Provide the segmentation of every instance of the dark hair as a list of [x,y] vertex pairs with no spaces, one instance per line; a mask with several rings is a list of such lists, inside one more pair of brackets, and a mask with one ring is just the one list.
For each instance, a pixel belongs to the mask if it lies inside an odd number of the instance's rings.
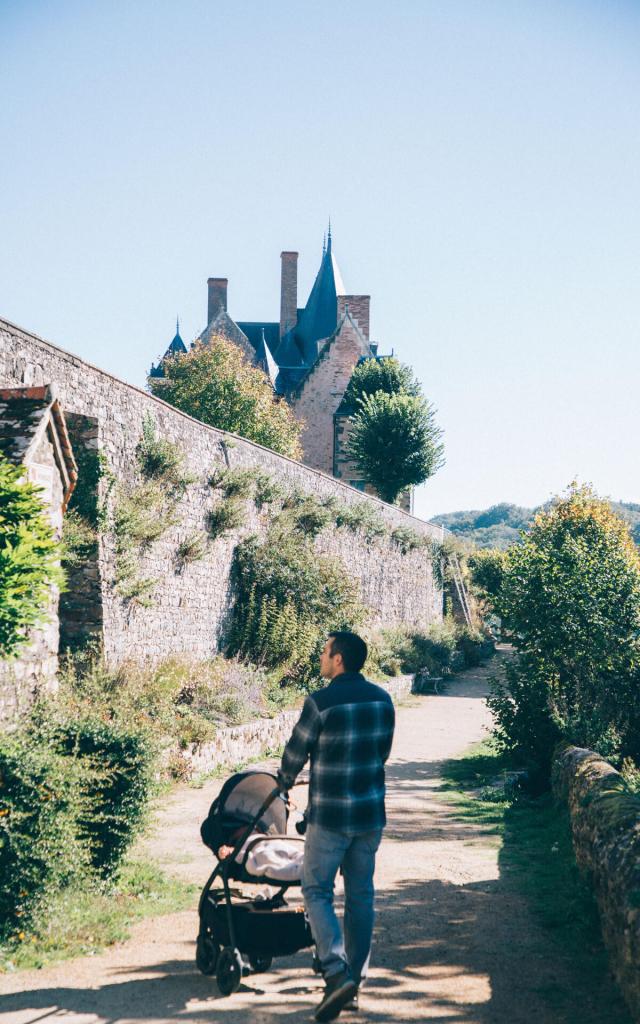
[[332,641],[330,652],[332,656],[340,654],[343,660],[345,670],[351,672],[359,672],[363,667],[367,659],[368,651],[365,641],[355,633],[347,631],[334,631],[328,634]]

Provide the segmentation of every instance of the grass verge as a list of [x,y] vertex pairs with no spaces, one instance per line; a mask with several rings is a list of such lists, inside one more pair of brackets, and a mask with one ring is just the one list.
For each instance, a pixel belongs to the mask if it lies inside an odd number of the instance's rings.
[[[544,940],[540,955],[564,962],[573,977],[571,993],[561,985],[548,987],[543,993],[547,1003],[557,1011],[559,1021],[579,1019],[570,1015],[578,1011],[578,1004],[584,1005],[586,1013],[579,1018],[585,1023],[601,1019],[594,1003],[604,1000],[607,1024],[630,1024],[630,1018],[619,993],[612,981],[601,933],[597,905],[591,889],[578,870],[573,851],[568,812],[556,805],[548,792],[535,798],[513,789],[513,764],[496,750],[489,740],[473,746],[460,758],[446,762],[442,772],[443,784],[439,795],[454,808],[455,817],[480,827],[479,840],[499,847],[500,887],[516,892],[523,897],[541,927]],[[574,996],[579,988],[581,998]]]
[[89,884],[85,889],[74,886],[55,897],[42,914],[42,924],[17,945],[0,947],[0,972],[5,973],[16,970],[41,968],[58,961],[80,956],[94,955],[113,943],[127,939],[131,925],[142,918],[172,913],[191,908],[198,887],[167,876],[153,863],[131,859],[123,865],[117,880],[98,888]]

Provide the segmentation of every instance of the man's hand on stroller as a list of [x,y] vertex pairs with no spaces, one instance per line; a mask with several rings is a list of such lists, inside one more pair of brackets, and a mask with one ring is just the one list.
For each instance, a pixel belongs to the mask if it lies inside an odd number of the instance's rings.
[[283,778],[279,770],[276,777],[276,783],[279,795],[287,799],[288,799],[289,784]]

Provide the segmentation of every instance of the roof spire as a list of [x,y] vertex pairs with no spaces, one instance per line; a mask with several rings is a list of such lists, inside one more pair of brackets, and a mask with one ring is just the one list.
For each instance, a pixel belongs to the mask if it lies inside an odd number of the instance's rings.
[[329,217],[328,229],[327,242],[327,252],[331,252],[332,237],[331,232],[331,222]]
[[179,334],[179,317],[177,314],[176,321],[176,334]]
[[325,255],[326,251],[326,233],[327,232],[323,233],[323,245],[322,250],[323,256]]

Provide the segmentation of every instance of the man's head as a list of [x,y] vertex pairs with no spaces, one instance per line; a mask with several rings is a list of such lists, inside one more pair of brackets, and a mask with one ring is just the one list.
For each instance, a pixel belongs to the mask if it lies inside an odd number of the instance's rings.
[[363,667],[366,661],[368,651],[365,641],[355,633],[344,631],[331,632],[320,657],[320,668],[321,674],[324,678],[331,679],[344,672],[359,672]]

